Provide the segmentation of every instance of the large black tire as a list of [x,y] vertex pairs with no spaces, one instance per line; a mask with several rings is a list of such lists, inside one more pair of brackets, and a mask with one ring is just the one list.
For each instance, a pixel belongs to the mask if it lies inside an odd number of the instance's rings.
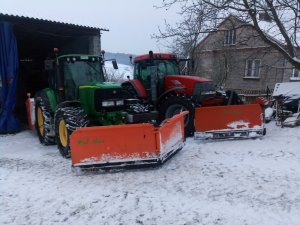
[[166,118],[170,118],[175,115],[183,111],[189,111],[189,114],[185,116],[184,120],[185,132],[185,136],[188,137],[193,136],[194,130],[194,125],[195,107],[192,101],[189,99],[183,96],[171,96],[165,100],[160,104],[159,111],[160,116],[161,120],[162,120]]
[[56,110],[55,117],[55,137],[58,148],[60,152],[63,157],[68,158],[71,156],[70,153],[70,137],[74,130],[81,127],[85,127],[88,125],[88,121],[87,116],[83,109],[79,107],[62,107],[64,108],[59,108]]
[[54,134],[53,127],[53,115],[48,97],[42,92],[40,92],[36,94],[35,99],[35,126],[40,142],[45,145],[50,145],[55,144]]
[[232,90],[227,90],[226,92],[227,100],[227,104],[230,105],[239,105],[243,104],[243,102],[239,95],[237,94],[238,93]]

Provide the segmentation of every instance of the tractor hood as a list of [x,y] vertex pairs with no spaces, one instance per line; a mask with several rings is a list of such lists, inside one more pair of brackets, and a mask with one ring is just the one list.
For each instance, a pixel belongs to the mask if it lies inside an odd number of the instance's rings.
[[185,91],[184,92],[190,95],[193,95],[194,88],[196,83],[212,82],[212,80],[206,78],[194,76],[182,75],[168,75],[170,76],[165,76],[165,90],[168,90],[177,87],[185,87]]
[[[100,112],[104,110],[107,111],[116,111],[123,107],[124,102],[122,105],[116,105],[116,101],[122,100],[123,103],[123,90],[120,85],[116,84],[117,83],[105,82],[89,82],[79,86],[79,97],[82,107],[88,115],[95,115],[97,116]],[[104,101],[108,101],[113,103],[114,104],[108,106],[102,107],[102,102]]]
[[118,84],[110,82],[87,82],[89,83],[85,83],[79,86],[79,89],[93,88],[106,89],[116,88],[120,88],[122,87]]

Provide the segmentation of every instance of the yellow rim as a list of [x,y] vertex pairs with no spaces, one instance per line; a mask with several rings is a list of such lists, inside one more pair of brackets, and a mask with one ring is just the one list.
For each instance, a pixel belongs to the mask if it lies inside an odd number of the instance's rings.
[[65,121],[62,119],[61,121],[60,119],[59,126],[59,135],[60,141],[63,147],[67,147],[68,141],[68,137],[66,125]]
[[37,122],[39,131],[42,137],[44,134],[44,121],[43,112],[41,108],[42,107],[38,107],[37,112]]

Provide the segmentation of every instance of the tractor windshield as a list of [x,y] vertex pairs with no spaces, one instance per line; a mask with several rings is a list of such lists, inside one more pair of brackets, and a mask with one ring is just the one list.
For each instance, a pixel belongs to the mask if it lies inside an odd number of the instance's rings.
[[[157,68],[157,72],[159,80],[159,86],[162,87],[163,85],[163,78],[167,75],[179,75],[180,73],[178,62],[175,60],[154,59],[154,63]],[[147,91],[150,91],[150,85],[151,81],[150,77],[151,73],[151,67],[153,66],[150,61],[151,60],[143,60],[145,61],[137,62],[135,63],[134,74],[135,79],[140,79],[145,87]]]
[[[155,66],[157,66],[159,78],[162,78],[167,75],[179,75],[180,73],[178,64],[176,60],[154,60]],[[146,82],[148,81],[150,77],[149,76],[151,72],[151,66],[150,61],[142,61],[144,62],[138,63],[136,64],[135,69],[135,76],[140,76],[141,79]]]
[[179,67],[177,61],[173,60],[156,60],[154,61],[158,68],[158,74],[159,76],[172,75],[178,75],[180,74]]
[[81,61],[77,61],[75,62],[64,62],[64,67],[63,65],[64,71],[64,76],[65,80],[72,80],[75,84],[77,86],[89,82],[104,82],[104,77],[102,67],[100,63],[99,62]]
[[65,89],[66,98],[69,99],[73,99],[77,98],[78,91],[78,87],[83,84],[90,82],[104,82],[104,76],[101,63],[98,61],[81,61],[77,60],[72,62],[64,61],[63,64],[64,83]]

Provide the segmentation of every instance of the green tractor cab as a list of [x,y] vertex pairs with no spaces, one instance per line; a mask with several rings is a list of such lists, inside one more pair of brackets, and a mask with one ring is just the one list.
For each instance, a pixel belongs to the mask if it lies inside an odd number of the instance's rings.
[[[93,126],[114,125],[124,123],[126,112],[124,111],[125,105],[126,93],[120,85],[108,82],[105,82],[105,77],[103,69],[104,62],[102,57],[94,55],[87,55],[72,54],[64,55],[45,61],[45,67],[48,73],[49,87],[38,92],[35,96],[35,103],[36,129],[41,143],[47,145],[56,143],[62,155],[66,158],[70,156],[69,138],[73,131],[80,127]],[[116,64],[114,60],[114,68]]]

